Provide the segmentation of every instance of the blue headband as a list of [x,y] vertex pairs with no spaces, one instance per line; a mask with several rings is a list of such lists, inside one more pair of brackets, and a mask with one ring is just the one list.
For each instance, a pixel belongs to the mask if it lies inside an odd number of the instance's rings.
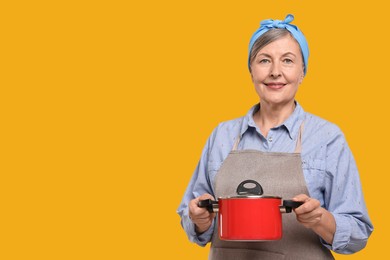
[[308,64],[309,51],[308,44],[303,34],[297,26],[290,24],[294,19],[294,15],[288,14],[284,21],[268,19],[269,20],[263,20],[260,24],[260,28],[252,35],[249,46],[248,66],[250,70],[250,54],[253,46],[256,40],[263,34],[271,29],[276,28],[280,28],[288,30],[297,41],[299,44],[302,52],[304,64],[304,74],[306,75],[307,68]]

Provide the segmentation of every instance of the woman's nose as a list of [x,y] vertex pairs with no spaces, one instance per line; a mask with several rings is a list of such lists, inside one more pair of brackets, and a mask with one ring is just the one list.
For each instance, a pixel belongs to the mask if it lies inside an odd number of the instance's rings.
[[275,78],[280,76],[281,74],[281,70],[279,64],[275,63],[273,63],[271,69],[270,76]]

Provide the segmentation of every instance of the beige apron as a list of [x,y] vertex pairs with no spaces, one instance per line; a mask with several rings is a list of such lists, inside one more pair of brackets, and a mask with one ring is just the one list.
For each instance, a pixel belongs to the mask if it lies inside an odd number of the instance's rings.
[[[301,165],[301,139],[303,124],[302,124],[298,135],[295,152],[289,153],[262,152],[254,150],[236,150],[240,139],[238,138],[235,143],[232,150],[223,163],[216,176],[215,183],[215,194],[217,198],[235,195],[238,184],[247,179],[251,179],[255,180],[261,184],[264,190],[264,195],[280,196],[284,199],[290,199],[299,194],[308,194],[308,192]],[[218,223],[216,223],[212,241],[209,259],[214,260],[229,260],[234,259],[241,260],[268,259],[275,260],[279,259],[306,260],[334,259],[330,251],[321,244],[318,236],[314,232],[300,224],[296,219],[295,213],[290,213],[286,214],[282,214],[283,226],[283,236],[281,240],[276,241],[246,242],[224,241],[219,239],[218,234]]]

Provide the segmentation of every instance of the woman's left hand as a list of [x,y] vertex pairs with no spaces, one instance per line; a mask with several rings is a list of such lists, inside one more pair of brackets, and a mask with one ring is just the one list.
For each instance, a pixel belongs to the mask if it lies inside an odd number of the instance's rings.
[[306,227],[309,228],[313,228],[316,224],[320,223],[321,220],[324,213],[324,209],[321,206],[319,201],[315,199],[311,198],[304,194],[301,194],[293,198],[293,200],[296,201],[304,202],[304,204],[294,210],[296,214],[297,220]]
[[320,203],[317,199],[311,198],[304,194],[301,194],[294,197],[293,200],[303,202],[301,206],[295,209],[296,217],[299,222],[306,227],[312,229],[316,233],[322,237],[327,243],[332,244],[334,235],[336,229],[336,225],[335,220],[332,214],[320,205]]

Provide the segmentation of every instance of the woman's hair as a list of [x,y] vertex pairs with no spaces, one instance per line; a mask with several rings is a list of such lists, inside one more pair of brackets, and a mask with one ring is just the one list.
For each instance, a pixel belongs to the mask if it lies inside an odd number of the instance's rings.
[[257,39],[253,45],[250,55],[250,64],[252,64],[252,63],[260,49],[261,49],[267,45],[287,35],[290,35],[294,40],[294,38],[288,30],[284,29],[275,28],[270,30],[266,32]]

